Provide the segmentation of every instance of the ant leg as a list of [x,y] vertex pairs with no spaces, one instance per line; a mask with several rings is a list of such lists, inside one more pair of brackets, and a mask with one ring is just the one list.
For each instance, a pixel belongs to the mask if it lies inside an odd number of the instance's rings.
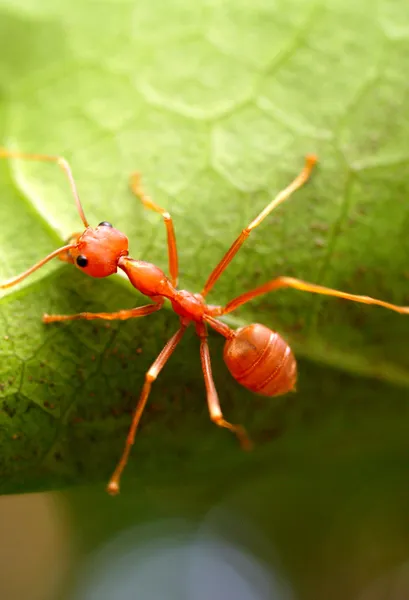
[[221,427],[226,428],[235,433],[243,449],[249,451],[252,447],[252,443],[243,427],[239,425],[232,424],[225,420],[222,413],[218,396],[215,386],[212,374],[209,348],[207,338],[207,333],[205,325],[198,323],[196,326],[196,331],[200,338],[200,354],[206,389],[208,406],[211,420],[217,425]]
[[46,162],[53,162],[59,165],[64,172],[68,180],[76,203],[77,209],[85,227],[90,227],[85,217],[80,200],[71,168],[67,160],[59,156],[18,152],[0,148],[0,158],[18,158],[26,160]]
[[183,336],[187,325],[182,324],[178,331],[171,337],[145,375],[145,382],[137,405],[134,414],[130,429],[127,438],[123,453],[111,478],[107,486],[107,492],[113,495],[119,493],[119,484],[121,475],[127,463],[131,448],[134,442],[136,431],[138,426],[144,409],[146,405],[152,384],[156,379],[158,375],[168,360]]
[[121,310],[116,312],[100,313],[83,312],[78,314],[68,315],[53,315],[43,314],[43,322],[46,323],[65,321],[84,319],[85,320],[101,319],[106,320],[123,320],[146,316],[161,309],[165,301],[162,300],[157,303],[131,309]]
[[133,173],[130,178],[130,186],[131,190],[141,201],[146,208],[154,211],[162,215],[165,225],[167,233],[169,272],[171,277],[172,285],[177,288],[178,278],[178,258],[175,232],[172,218],[169,213],[154,202],[144,191],[141,184],[141,177],[139,173]]
[[215,268],[211,273],[201,293],[204,298],[207,295],[223,272],[227,267],[250,234],[252,230],[256,228],[276,207],[287,199],[308,180],[311,174],[313,167],[317,161],[316,155],[307,155],[304,168],[291,184],[281,191],[241,233]]
[[322,286],[310,283],[290,277],[280,276],[256,288],[237,297],[229,302],[224,306],[213,312],[211,316],[217,316],[224,315],[231,312],[252,299],[265,293],[282,288],[293,288],[302,291],[341,298],[359,303],[381,306],[388,309],[403,314],[409,314],[409,307],[396,305],[367,296],[351,294]]

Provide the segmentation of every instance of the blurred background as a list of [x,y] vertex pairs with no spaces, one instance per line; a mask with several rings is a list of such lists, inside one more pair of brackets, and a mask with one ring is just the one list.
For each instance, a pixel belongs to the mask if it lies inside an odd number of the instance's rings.
[[[0,299],[0,598],[7,600],[151,600],[160,598],[200,600],[406,600],[409,596],[409,354],[409,319],[384,310],[287,291],[259,299],[227,320],[232,327],[258,321],[280,331],[298,355],[299,379],[297,394],[275,399],[259,398],[236,385],[222,362],[223,340],[210,335],[214,375],[226,419],[245,424],[256,444],[252,454],[244,454],[230,435],[211,424],[208,417],[196,337],[188,334],[154,387],[118,498],[108,497],[104,488],[120,453],[147,368],[176,328],[176,317],[168,310],[136,322],[101,324],[75,322],[61,327],[43,327],[41,314],[123,309],[144,302],[120,277],[94,282],[68,265],[52,264]],[[25,151],[62,154],[71,162],[89,222],[109,220],[129,236],[132,254],[167,268],[164,226],[155,214],[146,213],[126,188],[130,172],[141,170],[147,190],[174,215],[180,257],[181,286],[196,292],[238,233],[300,169],[306,152],[317,152],[321,162],[310,183],[256,231],[218,283],[210,302],[222,303],[280,273],[409,305],[408,107],[409,14],[405,0],[251,0],[151,0],[0,0],[0,145]],[[19,272],[59,246],[80,224],[67,184],[56,168],[6,160],[0,164],[0,281]]]

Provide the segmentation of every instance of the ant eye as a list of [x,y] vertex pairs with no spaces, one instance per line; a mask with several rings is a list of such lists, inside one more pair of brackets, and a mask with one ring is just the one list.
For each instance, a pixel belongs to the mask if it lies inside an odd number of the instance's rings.
[[112,224],[106,221],[102,221],[104,222],[100,222],[98,226],[104,226],[112,228],[113,227]]
[[78,266],[82,267],[86,267],[88,263],[88,259],[84,256],[83,255],[79,255],[76,260]]

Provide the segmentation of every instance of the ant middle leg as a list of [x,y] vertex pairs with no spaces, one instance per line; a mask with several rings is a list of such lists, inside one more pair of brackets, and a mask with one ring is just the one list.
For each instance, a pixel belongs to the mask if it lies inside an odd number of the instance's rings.
[[131,448],[134,442],[137,429],[149,396],[152,384],[153,383],[179,343],[186,329],[187,325],[182,323],[181,327],[170,339],[164,347],[145,375],[145,382],[138,401],[122,455],[107,486],[108,493],[114,495],[119,493],[120,479],[122,473],[127,463]]
[[310,176],[317,159],[316,155],[307,155],[305,161],[305,166],[296,178],[271,201],[249,225],[243,230],[227,252],[211,273],[206,282],[201,294],[204,298],[209,293],[218,279],[233,259],[236,254],[250,234],[252,230],[259,226],[262,222],[276,207],[287,199],[298,189],[307,182]]
[[153,201],[150,196],[145,193],[141,184],[141,175],[137,172],[130,176],[130,186],[131,190],[141,201],[146,208],[158,213],[163,217],[167,233],[169,272],[171,277],[172,285],[177,288],[178,278],[178,259],[176,237],[172,217],[166,210],[162,208]]

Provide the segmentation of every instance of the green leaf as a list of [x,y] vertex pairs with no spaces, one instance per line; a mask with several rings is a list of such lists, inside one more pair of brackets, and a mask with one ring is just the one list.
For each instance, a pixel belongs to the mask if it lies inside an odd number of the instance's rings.
[[[197,291],[236,235],[300,169],[306,152],[317,152],[321,162],[310,184],[258,228],[215,287],[209,300],[219,304],[279,274],[297,276],[306,280],[409,305],[407,259],[409,218],[407,165],[409,29],[404,25],[404,0],[358,3],[294,0],[283,2],[217,0],[156,2],[19,1],[0,0],[0,129],[4,146],[25,151],[60,154],[71,162],[89,222],[110,221],[129,236],[132,256],[154,262],[167,270],[165,230],[157,215],[146,212],[126,188],[129,175],[135,168],[143,172],[145,189],[175,218],[181,266],[181,287]],[[41,314],[120,309],[145,301],[118,277],[99,282],[55,261],[3,297],[0,307],[2,491],[32,490],[107,478],[120,452],[146,370],[178,325],[169,308],[148,318],[119,324],[81,323],[44,327]],[[240,325],[258,320],[281,331],[303,360],[297,404],[318,407],[353,397],[356,388],[369,400],[409,398],[408,318],[385,310],[291,291],[267,295],[235,312],[228,322]],[[208,423],[197,342],[192,332],[186,339],[155,386],[127,474],[148,480],[168,466],[189,479],[211,469],[243,474],[277,452],[274,437],[281,419],[293,419],[289,399],[261,400],[236,386],[223,366],[221,341],[211,338],[216,383],[227,418],[245,423],[262,449],[251,457],[242,455],[229,435]],[[66,180],[55,165],[5,161],[0,164],[1,279],[19,273],[52,250],[81,226]],[[342,375],[345,371],[390,383],[382,387]]]

